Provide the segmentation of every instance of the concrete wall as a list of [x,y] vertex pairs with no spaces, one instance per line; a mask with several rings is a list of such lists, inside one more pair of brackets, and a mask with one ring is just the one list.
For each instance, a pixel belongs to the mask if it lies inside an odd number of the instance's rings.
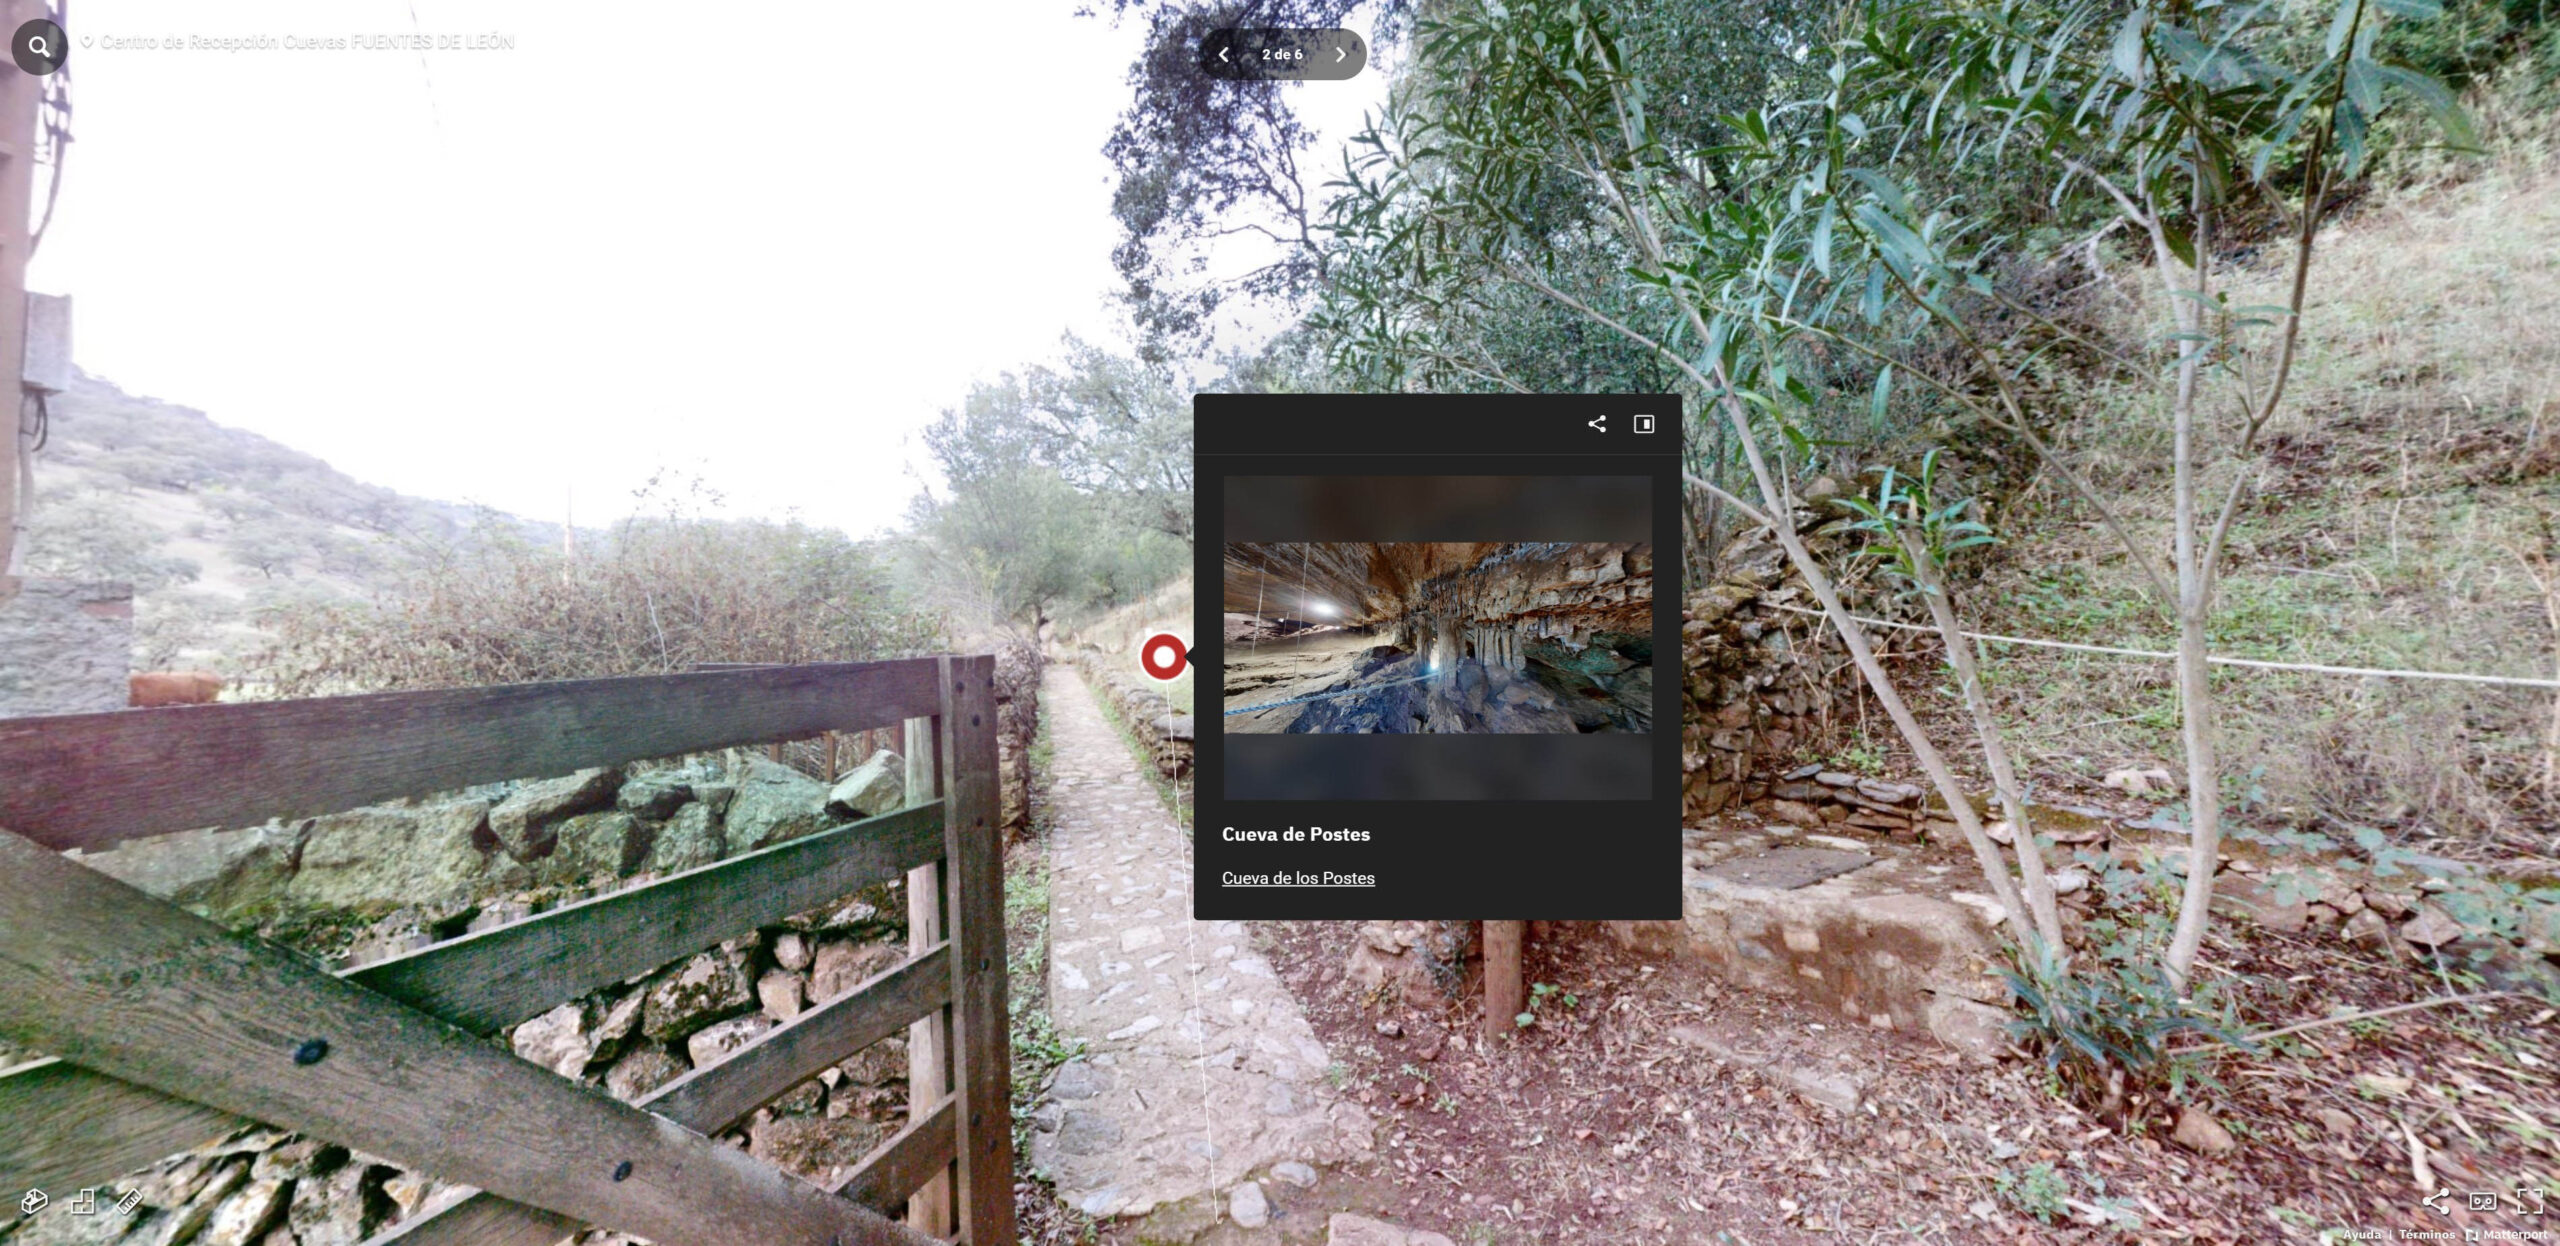
[[126,707],[133,635],[133,604],[130,584],[0,577],[0,717],[23,717],[114,710]]

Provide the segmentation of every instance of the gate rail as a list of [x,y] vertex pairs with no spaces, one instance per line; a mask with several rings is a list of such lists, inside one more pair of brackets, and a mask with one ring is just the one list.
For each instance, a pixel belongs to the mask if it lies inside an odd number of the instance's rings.
[[[0,1072],[0,1188],[96,1184],[257,1121],[308,1133],[467,1187],[388,1229],[372,1243],[544,1246],[591,1224],[683,1246],[930,1242],[881,1216],[948,1178],[961,1242],[984,1246],[1014,1242],[994,659],[972,656],[780,667],[0,721],[0,1037],[57,1056]],[[297,953],[220,927],[60,855],[144,835],[311,815],[502,780],[902,723],[940,754],[938,798],[333,975]],[[944,925],[904,962],[630,1105],[504,1051],[487,1037],[569,1000],[858,890],[939,863]],[[948,1035],[948,1087],[910,1086],[915,1117],[827,1191],[708,1138],[868,1044],[931,1019]]]

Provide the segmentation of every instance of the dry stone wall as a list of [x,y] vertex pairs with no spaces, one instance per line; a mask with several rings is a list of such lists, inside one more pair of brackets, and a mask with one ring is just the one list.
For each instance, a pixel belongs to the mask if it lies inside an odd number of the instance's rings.
[[1039,696],[1044,660],[1038,646],[1016,640],[996,647],[996,680],[999,768],[1002,774],[1002,823],[1009,835],[1019,835],[1028,831],[1032,776],[1030,749],[1036,736],[1040,711]]
[[1196,720],[1193,714],[1172,712],[1163,686],[1125,667],[1128,660],[1089,647],[1077,650],[1076,661],[1090,688],[1108,704],[1130,731],[1140,737],[1158,775],[1168,780],[1180,780],[1191,774],[1194,758]]
[[[1767,799],[1778,786],[1804,778],[1801,768],[1847,738],[1859,724],[1864,685],[1823,618],[1807,612],[1817,605],[1789,570],[1779,546],[1763,532],[1733,542],[1716,563],[1725,570],[1718,582],[1689,593],[1682,615],[1684,821],[1694,822],[1742,803]],[[1850,609],[1869,616],[1901,612],[1847,577],[1839,589]],[[1836,525],[1806,534],[1817,547],[1840,539]],[[1909,803],[1868,796],[1864,805],[1891,810]],[[1859,808],[1853,780],[1841,802]],[[1896,636],[1876,636],[1880,648],[1891,653]],[[1799,799],[1827,803],[1833,798],[1805,792]]]

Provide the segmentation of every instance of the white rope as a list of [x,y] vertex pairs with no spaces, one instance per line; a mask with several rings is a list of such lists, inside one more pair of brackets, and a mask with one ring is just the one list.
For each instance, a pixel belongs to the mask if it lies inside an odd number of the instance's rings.
[[[2264,669],[2356,676],[2419,679],[2560,690],[2560,679],[2508,677],[2468,673],[2359,667],[2253,659],[2208,655],[2208,664]],[[1970,632],[1962,632],[1967,638],[1981,641],[2159,660],[2176,660],[2176,653]],[[1866,626],[1935,633],[1935,627],[1851,615],[1852,619]],[[1823,610],[1772,603],[1762,603],[1782,611],[1817,617],[1828,617]]]

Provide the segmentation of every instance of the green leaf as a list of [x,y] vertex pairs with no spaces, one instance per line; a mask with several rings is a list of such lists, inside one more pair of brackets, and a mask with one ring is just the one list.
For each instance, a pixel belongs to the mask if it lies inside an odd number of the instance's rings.
[[1810,242],[1813,262],[1821,274],[1828,279],[1832,274],[1832,238],[1837,214],[1836,203],[1826,202],[1813,228]]
[[2479,150],[2479,142],[2468,115],[2450,89],[2433,77],[2403,66],[2377,62],[2360,62],[2371,66],[2370,73],[2383,83],[2400,88],[2414,96],[2444,134],[2449,144],[2465,150]]
[[1861,167],[1849,167],[1842,170],[1844,176],[1850,177],[1866,187],[1887,210],[1896,216],[1910,216],[1911,209],[1906,193],[1898,182],[1879,170]]
[[2160,226],[2168,247],[2174,256],[2191,269],[2197,266],[2197,260],[2192,232],[2176,224],[2163,219]]
[[1886,415],[1893,374],[1893,365],[1887,364],[1879,371],[1869,401],[1869,412],[1871,427],[1881,434],[1886,425]]
[[2358,107],[2352,99],[2341,99],[2333,115],[2332,126],[2340,156],[2339,169],[2341,176],[2351,178],[2360,171],[2366,151],[2365,139],[2369,126],[2370,113]]
[[2430,20],[2441,17],[2444,11],[2438,0],[2378,0],[2379,6],[2391,16],[2424,20]]
[[2357,28],[2359,15],[2365,0],[2339,0],[2324,43],[2326,56],[2336,58],[2345,47],[2351,31]]
[[2144,81],[2145,67],[2145,40],[2150,12],[2137,6],[2127,14],[2113,41],[2111,52],[2111,64],[2122,77],[2137,83]]
[[2349,59],[2344,72],[2344,88],[2346,96],[2357,108],[2369,115],[2379,112],[2382,81],[2376,63],[2361,56]]

